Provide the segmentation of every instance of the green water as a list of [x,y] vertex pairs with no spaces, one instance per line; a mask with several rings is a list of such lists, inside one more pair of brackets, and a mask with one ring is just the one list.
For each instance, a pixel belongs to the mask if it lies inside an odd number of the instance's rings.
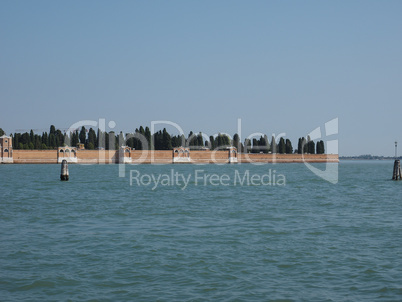
[[[402,301],[402,182],[391,181],[393,161],[376,162],[342,162],[339,166],[339,183],[332,184],[316,176],[302,164],[250,165],[156,165],[126,166],[125,177],[119,177],[119,165],[70,165],[70,182],[60,182],[60,165],[0,165],[1,196],[0,201],[0,301],[204,301]],[[164,185],[146,184],[153,176],[166,175]],[[249,177],[262,178],[264,183],[239,183],[248,172]],[[223,182],[205,180],[206,175],[225,178]],[[181,176],[190,177],[187,186],[179,181]],[[142,176],[143,183],[129,177]],[[178,175],[177,179],[168,179],[172,173]],[[315,165],[324,170],[325,165]]]

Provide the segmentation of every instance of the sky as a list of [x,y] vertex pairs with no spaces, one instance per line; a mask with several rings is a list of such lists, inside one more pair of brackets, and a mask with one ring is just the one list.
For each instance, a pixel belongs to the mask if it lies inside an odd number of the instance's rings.
[[[282,134],[297,146],[297,139],[320,127],[323,140],[338,140],[339,154],[344,156],[366,154],[394,156],[394,142],[399,141],[402,147],[402,1],[195,1],[15,1],[1,0],[0,5],[0,126],[7,134],[34,130],[39,133],[49,130],[50,124],[65,130],[80,122],[105,120],[107,125],[115,125],[113,130],[131,132],[141,125],[150,127],[154,121],[169,121],[180,126],[186,135],[191,131],[213,135],[219,133],[237,133],[240,118],[242,140],[254,133]],[[338,118],[338,134],[326,136],[325,123]],[[159,124],[173,133],[177,131],[170,126]]]

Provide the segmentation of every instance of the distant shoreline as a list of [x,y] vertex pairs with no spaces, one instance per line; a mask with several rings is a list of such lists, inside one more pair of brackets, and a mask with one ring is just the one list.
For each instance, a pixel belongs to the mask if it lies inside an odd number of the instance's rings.
[[[395,160],[395,157],[375,156],[370,156],[362,155],[360,156],[339,156],[339,160]],[[402,160],[402,157],[397,157],[397,159]]]

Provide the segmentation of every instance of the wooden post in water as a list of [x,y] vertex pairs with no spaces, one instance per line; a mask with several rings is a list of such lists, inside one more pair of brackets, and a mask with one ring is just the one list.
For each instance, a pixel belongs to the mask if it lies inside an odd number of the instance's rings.
[[61,164],[61,173],[60,177],[61,181],[68,181],[69,179],[69,174],[67,160],[64,159]]
[[395,159],[393,171],[393,175],[392,180],[401,180],[401,173],[400,164],[400,160],[397,159],[397,141],[395,141]]
[[400,160],[395,160],[394,164],[393,175],[392,180],[401,180],[401,175]]

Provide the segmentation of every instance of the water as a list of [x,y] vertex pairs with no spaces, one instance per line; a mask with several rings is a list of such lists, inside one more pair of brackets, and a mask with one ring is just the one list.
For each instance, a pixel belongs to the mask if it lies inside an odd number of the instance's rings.
[[[126,166],[126,178],[118,178],[119,165],[70,165],[70,182],[60,182],[60,165],[0,165],[1,192],[0,203],[0,301],[40,301],[51,300],[110,301],[204,301],[402,301],[402,182],[391,181],[393,163],[389,161],[375,162],[342,162],[339,166],[339,183],[334,185],[317,177],[302,164],[250,165],[154,165]],[[129,170],[136,170],[132,175],[152,175],[176,173],[191,177],[188,185],[173,183],[158,186],[146,185],[147,177],[139,184],[134,180],[130,186]],[[234,185],[235,175],[266,175],[271,168],[271,185],[248,184]],[[202,176],[215,173],[219,176],[226,175],[231,179],[218,186],[208,181],[204,187]],[[278,185],[272,181],[274,177],[285,176],[285,182]],[[195,179],[196,170],[201,170],[200,179]],[[324,164],[316,166],[324,169]]]

